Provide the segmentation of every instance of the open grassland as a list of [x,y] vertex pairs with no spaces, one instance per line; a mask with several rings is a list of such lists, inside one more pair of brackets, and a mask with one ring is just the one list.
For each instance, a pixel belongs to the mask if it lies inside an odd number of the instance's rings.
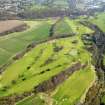
[[96,24],[104,33],[105,31],[105,13],[101,13],[99,14],[98,14],[93,18],[89,20],[94,24]]
[[10,34],[6,36],[0,37],[0,65],[4,64],[5,63],[12,57],[17,53],[21,51],[30,43],[34,41],[36,42],[37,41],[44,40],[42,39],[47,39],[49,36],[49,30],[51,26],[55,21],[56,20],[50,19],[46,20],[42,20],[32,21],[25,21],[25,22],[29,27],[30,25],[30,28],[23,32],[17,32]]
[[[49,105],[53,103],[53,105],[72,105],[80,100],[84,99],[85,95],[85,94],[88,89],[92,84],[95,81],[96,77],[94,70],[94,69],[91,64],[91,53],[90,53],[85,49],[85,45],[83,43],[81,39],[82,34],[87,33],[91,33],[92,31],[90,29],[79,24],[78,20],[72,20],[68,18],[64,18],[63,24],[62,21],[58,23],[55,30],[59,30],[59,34],[60,34],[64,33],[63,26],[66,26],[66,33],[72,32],[76,34],[67,38],[62,38],[50,40],[44,43],[40,44],[39,44],[29,52],[24,55],[21,59],[17,60],[9,66],[6,69],[0,76],[0,97],[12,95],[10,94],[22,94],[22,93],[30,91],[43,82],[48,80],[52,77],[64,71],[73,65],[79,62],[82,64],[80,65],[85,65],[85,67],[84,68],[80,68],[80,70],[75,72],[66,80],[61,84],[57,86],[57,88],[51,92],[50,91],[50,96],[47,94],[43,93],[36,96],[31,96],[23,101],[22,101],[16,104],[19,105],[30,105],[34,104],[34,102],[38,105],[46,105],[45,103],[47,103],[47,105]],[[26,34],[25,36],[24,33],[22,38],[22,35],[14,35],[18,38],[22,40],[25,39],[25,41],[29,40],[27,41],[39,40],[40,38],[31,37],[31,38]],[[42,26],[42,32],[47,32],[42,35],[45,35],[43,38],[47,38],[49,34],[45,34],[47,33],[49,28],[45,28],[45,24],[46,25],[50,24],[49,26],[50,28],[51,23],[50,21],[45,22],[44,20],[44,26],[36,24],[41,27]],[[40,35],[41,28],[37,28],[37,35]],[[13,38],[15,38],[13,36],[9,36],[4,38],[8,39],[8,37]],[[30,21],[29,24],[31,24]],[[15,44],[14,47],[16,47]]]

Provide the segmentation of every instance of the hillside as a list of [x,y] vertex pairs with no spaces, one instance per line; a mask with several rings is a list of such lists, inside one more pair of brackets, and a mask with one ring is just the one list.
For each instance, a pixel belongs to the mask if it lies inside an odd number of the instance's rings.
[[93,0],[86,1],[88,0],[25,0],[9,0],[5,1],[0,1],[0,105],[105,105],[105,16],[104,1]]
[[[31,100],[32,100],[38,103],[36,104],[42,103],[42,101],[46,103],[49,99],[48,105],[50,102],[54,104],[59,103],[67,105],[77,103],[78,101],[82,102],[85,98],[86,93],[91,85],[95,82],[96,76],[93,65],[91,63],[91,53],[86,50],[84,44],[81,39],[83,34],[86,33],[92,33],[93,31],[79,23],[78,20],[73,20],[68,18],[64,18],[57,21],[54,25],[53,30],[53,34],[52,38],[48,39],[47,42],[42,42],[38,44],[28,52],[27,52],[21,57],[8,66],[6,68],[2,74],[1,75],[1,88],[0,86],[1,99],[0,103],[5,103],[6,105],[6,100],[2,101],[2,97],[6,98],[7,96],[8,98],[8,102],[11,98],[11,95],[14,96],[15,103],[16,103],[20,105],[24,105],[22,103],[26,104],[27,105],[31,105]],[[81,87],[76,87],[77,83],[78,83],[82,85],[78,85]],[[68,89],[66,89],[69,83],[70,84],[71,84]],[[20,38],[23,38],[23,35],[19,35]],[[20,101],[26,97],[27,97],[24,101]],[[44,22],[46,26],[48,22]],[[26,39],[27,37],[25,34],[24,38]],[[37,96],[33,94],[38,93]],[[40,35],[42,33],[40,33],[36,35]],[[8,35],[11,37],[14,35]],[[63,96],[60,99],[59,96]],[[28,41],[29,39],[31,37],[28,37]],[[22,97],[18,99],[17,97]],[[63,37],[67,37],[68,38],[63,38]],[[26,96],[23,95],[26,93]],[[30,101],[27,102],[27,100],[30,100]],[[67,101],[62,101],[62,100],[66,100]],[[72,96],[72,98],[68,98]],[[43,97],[43,99],[39,98]],[[48,91],[48,93],[45,92]],[[37,24],[38,26],[38,21]],[[64,30],[63,28],[64,25]],[[38,28],[36,31],[37,32]],[[81,83],[83,80],[82,84]],[[52,101],[55,100],[57,101]],[[10,103],[12,102],[11,100]]]

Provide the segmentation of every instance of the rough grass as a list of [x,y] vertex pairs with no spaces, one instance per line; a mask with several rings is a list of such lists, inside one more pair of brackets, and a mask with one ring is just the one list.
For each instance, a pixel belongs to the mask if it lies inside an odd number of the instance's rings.
[[[12,56],[13,56],[17,53],[21,51],[30,43],[34,41],[35,42],[46,39],[49,37],[49,30],[51,26],[56,20],[55,18],[55,20],[51,19],[47,20],[43,20],[29,21],[25,21],[30,27],[29,29],[23,32],[14,33],[10,34],[7,36],[1,37],[0,40],[0,66],[8,62],[8,60],[10,60]],[[78,22],[71,20],[67,18],[63,18],[65,19],[59,23],[56,27],[55,32],[56,35],[61,35],[65,33],[68,34],[72,32],[75,33],[80,34],[86,32],[90,32],[92,31],[87,28],[83,27],[82,25],[78,24]],[[78,31],[77,29],[78,27]]]

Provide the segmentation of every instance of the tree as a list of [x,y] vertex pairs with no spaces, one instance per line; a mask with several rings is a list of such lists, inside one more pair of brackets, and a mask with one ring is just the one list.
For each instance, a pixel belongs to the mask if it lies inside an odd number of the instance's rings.
[[32,6],[32,1],[34,0],[0,0],[0,13],[5,12],[12,12],[16,14],[19,12],[24,11],[26,7],[30,6],[31,4]]
[[54,3],[54,0],[44,0],[42,4],[49,7],[52,7]]
[[76,8],[76,0],[68,0],[69,9],[71,10],[75,10]]

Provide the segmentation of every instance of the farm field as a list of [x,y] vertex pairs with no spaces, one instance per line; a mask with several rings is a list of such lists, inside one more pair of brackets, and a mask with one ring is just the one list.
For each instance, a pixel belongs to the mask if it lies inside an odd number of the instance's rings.
[[0,105],[105,105],[105,0],[0,0]]
[[[79,44],[77,47],[75,43],[73,47],[72,40],[73,42],[76,38],[74,37],[72,38],[62,39],[56,40],[58,41],[54,40],[54,41],[41,44],[36,47],[31,51],[24,56],[24,57],[19,60],[15,62],[7,68],[7,70],[2,74],[1,79],[1,93],[6,93],[7,95],[9,94],[23,92],[31,90],[32,88],[36,86],[40,83],[45,80],[47,80],[51,77],[60,72],[64,70],[74,63],[79,62],[79,61],[83,64],[90,62],[88,58],[89,58],[89,53],[86,53],[86,51],[82,49],[79,49],[83,46],[80,41],[76,44]],[[5,87],[9,87],[8,86],[12,88],[6,90],[6,92],[3,92],[2,90],[5,90]],[[81,58],[82,56],[83,54],[85,57],[86,58]],[[13,81],[17,82],[16,83],[14,86]],[[8,80],[8,75],[9,77],[9,79]],[[38,81],[34,81],[37,80],[38,78]],[[71,44],[70,42],[71,39]],[[51,63],[46,63],[49,62]],[[26,88],[21,88],[24,87]],[[35,52],[36,50],[36,54]],[[52,58],[53,56],[53,60]],[[15,68],[15,72],[14,70]],[[59,51],[56,51],[57,50]],[[79,54],[81,55],[78,55]],[[10,77],[9,75],[10,74]]]
[[[79,63],[79,69],[76,69],[74,73],[65,80],[64,80],[62,84],[57,85],[56,89],[55,89],[48,94],[46,93],[40,93],[35,96],[30,97],[23,101],[18,102],[17,105],[32,105],[32,102],[37,102],[37,104],[35,105],[43,105],[47,102],[46,98],[50,100],[50,102],[54,105],[72,105],[77,102],[81,100],[81,101],[84,100],[86,92],[96,79],[96,75],[94,69],[94,68],[91,63],[91,53],[86,50],[85,47],[86,47],[82,41],[81,38],[83,33],[92,33],[93,31],[79,23],[78,20],[72,20],[68,18],[64,18],[64,21],[62,22],[57,23],[54,30],[55,35],[60,35],[64,34],[66,29],[66,34],[75,33],[75,35],[66,38],[62,38],[50,40],[46,42],[39,44],[29,52],[24,55],[21,59],[15,61],[10,65],[6,68],[6,69],[0,76],[0,97],[9,96],[9,95],[18,94],[22,94],[25,92],[33,91],[31,90],[35,89],[35,87],[39,85],[43,82],[48,80],[62,72],[68,70],[66,69],[70,68],[77,63]],[[51,27],[51,22],[49,21],[45,22],[44,20],[44,26],[43,28],[37,22],[37,26],[38,24],[41,28],[39,28],[37,30],[35,35],[43,35],[38,30],[42,31],[47,32],[43,34],[46,35],[42,38],[44,39],[49,36],[49,30],[48,26]],[[12,38],[16,37],[16,39],[18,38],[22,40],[25,39],[25,41],[32,41],[41,40],[42,36],[38,38],[35,39],[35,37],[31,36],[31,38],[27,35],[22,34],[24,35],[12,35],[4,38],[8,39],[8,37]],[[65,26],[65,30],[61,27]],[[10,51],[9,47],[7,50]],[[77,86],[78,82],[80,85]],[[46,26],[48,27],[46,29],[45,26]],[[27,24],[31,24],[30,22]],[[19,45],[18,48],[20,49]],[[47,24],[49,23],[50,25]],[[18,33],[13,33],[16,34]]]
[[25,21],[25,22],[30,28],[22,32],[17,32],[10,34],[9,35],[0,37],[0,66],[8,62],[9,58],[10,60],[11,58],[12,57],[17,53],[25,49],[27,46],[28,45],[34,41],[38,41],[37,42],[41,40],[46,39],[49,37],[49,30],[51,26],[55,21],[56,20],[50,19],[46,20],[42,20],[30,21]]
[[100,13],[98,14],[97,12],[96,16],[89,20],[94,24],[96,24],[99,28],[100,26],[100,28],[104,33],[105,31],[105,13]]
[[[90,83],[91,85],[93,81],[94,83],[95,77],[96,79],[94,71],[91,68],[91,70],[87,68],[83,69],[85,70],[81,70],[77,72],[76,72],[71,76],[62,84],[56,88],[56,90],[52,92],[47,94],[48,93],[41,93],[36,96],[37,95],[35,95],[28,97],[22,101],[19,102],[15,105],[31,105],[35,103],[37,103],[37,105],[46,105],[47,102],[47,104],[50,103],[54,103],[51,105],[73,105],[79,101],[82,101],[80,102],[84,101],[84,98],[86,90],[88,90],[89,86]],[[77,85],[78,84],[80,85]]]
[[[6,36],[0,37],[0,66],[2,66],[2,65],[7,63],[9,60],[13,60],[10,58],[14,56],[18,53],[26,48],[29,44],[33,42],[37,42],[43,40],[48,39],[50,31],[51,25],[55,23],[56,21],[56,19],[51,18],[53,19],[38,21],[25,21],[25,23],[27,23],[30,27],[30,28],[23,32],[17,32],[10,34]],[[87,28],[86,29],[85,27],[81,25],[77,22],[75,22],[67,18],[64,18],[62,22],[61,20],[54,29],[54,35],[52,36],[63,35],[76,34],[80,34],[84,33]],[[76,25],[80,27],[81,28],[76,27]],[[66,28],[61,28],[64,27]],[[84,27],[85,29],[84,31]]]

